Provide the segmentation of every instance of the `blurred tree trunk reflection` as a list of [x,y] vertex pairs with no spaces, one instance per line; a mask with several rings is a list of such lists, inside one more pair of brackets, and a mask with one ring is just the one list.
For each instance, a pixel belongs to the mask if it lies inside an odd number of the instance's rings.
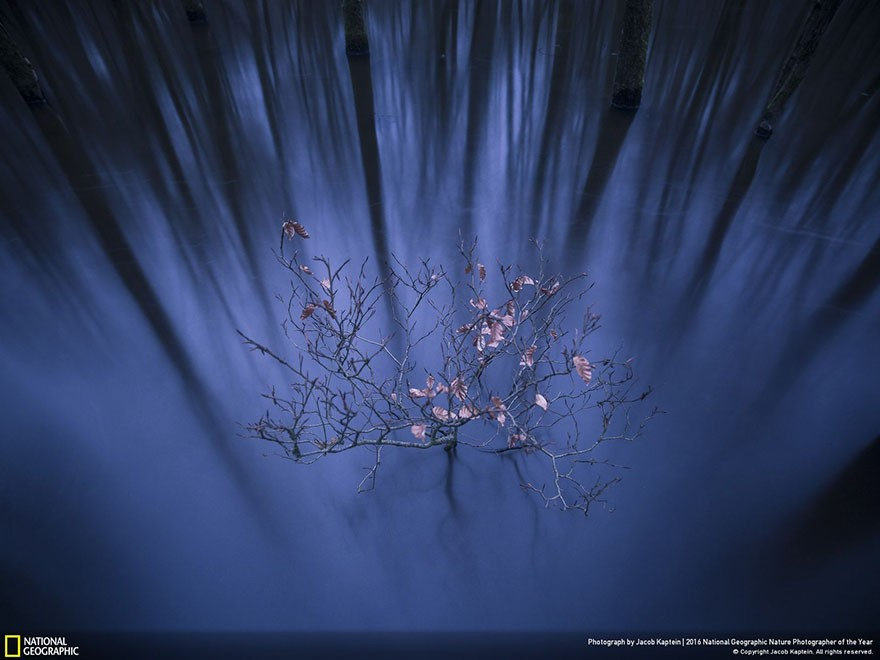
[[636,110],[640,105],[645,74],[648,46],[651,29],[653,6],[653,0],[627,0],[624,13],[621,45],[619,49],[611,104],[618,109]]

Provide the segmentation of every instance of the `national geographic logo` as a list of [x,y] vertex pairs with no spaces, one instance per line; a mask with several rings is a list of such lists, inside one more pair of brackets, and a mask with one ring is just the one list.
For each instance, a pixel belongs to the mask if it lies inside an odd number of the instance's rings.
[[79,647],[68,645],[65,637],[50,637],[11,635],[4,635],[4,658],[11,658],[49,656],[79,656]]

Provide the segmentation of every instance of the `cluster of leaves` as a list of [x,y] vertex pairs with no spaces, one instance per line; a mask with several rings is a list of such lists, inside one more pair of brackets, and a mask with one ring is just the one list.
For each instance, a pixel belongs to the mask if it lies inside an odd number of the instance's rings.
[[310,238],[302,224],[287,219],[282,227],[282,248],[276,259],[291,273],[290,290],[282,299],[287,311],[282,327],[294,350],[291,358],[241,333],[247,345],[279,362],[289,373],[292,381],[282,394],[274,389],[264,395],[274,408],[247,428],[253,436],[276,444],[287,457],[304,464],[362,447],[371,451],[372,462],[358,490],[373,488],[384,450],[395,448],[456,450],[459,446],[499,454],[515,453],[543,460],[547,468],[542,484],[525,481],[522,487],[539,495],[547,506],[586,511],[618,477],[589,476],[589,467],[606,462],[597,457],[596,449],[606,441],[635,439],[649,417],[634,424],[629,409],[649,393],[635,390],[631,360],[590,357],[585,340],[598,328],[599,317],[587,309],[574,329],[565,326],[565,310],[582,300],[589,287],[583,274],[568,278],[548,273],[543,262],[538,272],[529,274],[500,263],[492,272],[475,258],[476,243],[460,246],[463,268],[456,277],[425,259],[412,267],[395,258],[383,275],[368,276],[366,260],[356,267],[348,260],[335,267],[324,255],[302,262],[297,251],[285,258],[284,241]]

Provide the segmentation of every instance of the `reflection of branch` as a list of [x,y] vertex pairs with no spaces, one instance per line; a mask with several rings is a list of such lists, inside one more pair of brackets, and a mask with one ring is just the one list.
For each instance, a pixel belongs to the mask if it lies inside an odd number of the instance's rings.
[[[546,506],[587,511],[619,477],[586,479],[595,466],[617,467],[594,453],[606,442],[635,440],[656,411],[634,424],[634,407],[650,393],[636,390],[631,360],[588,358],[587,338],[599,328],[599,317],[587,309],[578,328],[566,327],[565,315],[590,289],[583,274],[568,278],[547,274],[545,262],[533,277],[509,265],[498,264],[491,272],[475,259],[476,243],[460,246],[465,278],[456,278],[424,259],[415,268],[394,257],[390,276],[370,279],[366,261],[355,267],[348,260],[335,268],[327,257],[315,257],[311,265],[279,253],[276,258],[291,274],[290,290],[282,300],[287,312],[282,327],[294,350],[290,358],[239,331],[247,346],[281,364],[294,379],[283,395],[274,389],[264,395],[275,411],[246,426],[252,436],[276,444],[286,457],[304,464],[357,448],[370,449],[374,458],[357,490],[371,490],[375,485],[384,447],[428,450],[442,445],[451,454],[459,445],[485,452],[527,457],[527,464],[546,465],[548,481],[539,487],[524,478],[522,487],[540,495]],[[377,311],[383,295],[392,296],[390,327],[383,327]],[[504,291],[497,307],[490,303],[490,291]],[[420,361],[416,353],[431,352],[431,362]]]

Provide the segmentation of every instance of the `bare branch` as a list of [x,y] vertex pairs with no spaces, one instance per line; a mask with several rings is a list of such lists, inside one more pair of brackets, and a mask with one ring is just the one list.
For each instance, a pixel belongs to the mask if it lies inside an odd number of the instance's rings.
[[[301,262],[297,251],[284,257],[284,236],[293,241],[309,237],[286,223],[277,260],[291,275],[289,290],[281,299],[286,313],[281,327],[291,346],[290,354],[266,346],[240,331],[245,345],[283,366],[291,381],[280,391],[273,387],[264,396],[273,406],[258,421],[244,426],[251,436],[275,444],[286,458],[305,464],[354,449],[371,452],[373,459],[358,487],[359,493],[375,488],[384,448],[422,449],[467,447],[479,451],[520,457],[528,473],[545,473],[541,481],[523,481],[522,488],[538,495],[547,507],[588,512],[591,504],[605,504],[605,492],[621,478],[613,472],[625,469],[598,453],[606,443],[629,442],[639,437],[657,409],[643,416],[641,405],[652,390],[637,390],[631,360],[592,355],[589,338],[600,328],[599,317],[582,301],[592,287],[584,273],[570,277],[550,273],[542,256],[537,273],[499,262],[493,269],[478,261],[477,242],[458,242],[463,266],[449,271],[424,259],[412,266],[393,254],[390,275],[372,277],[367,259],[355,267],[349,259],[336,266],[325,256],[314,257],[310,264]],[[568,325],[567,313],[579,311],[577,324]],[[384,296],[390,297],[389,314],[382,309]]]

